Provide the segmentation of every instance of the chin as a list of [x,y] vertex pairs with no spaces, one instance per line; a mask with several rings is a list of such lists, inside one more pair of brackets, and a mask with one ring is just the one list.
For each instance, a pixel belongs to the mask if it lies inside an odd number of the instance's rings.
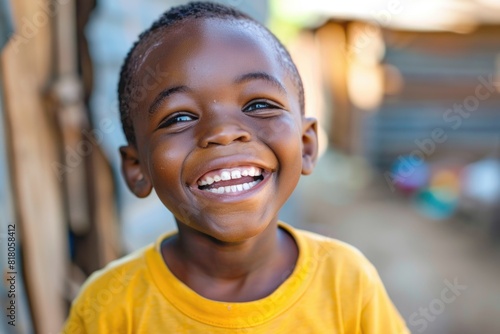
[[[269,226],[270,220],[250,220],[247,214],[245,218],[240,220],[230,219],[232,220],[209,224],[206,232],[204,233],[215,239],[224,243],[240,243],[253,238],[263,233]],[[253,221],[255,223],[249,223],[249,221]]]

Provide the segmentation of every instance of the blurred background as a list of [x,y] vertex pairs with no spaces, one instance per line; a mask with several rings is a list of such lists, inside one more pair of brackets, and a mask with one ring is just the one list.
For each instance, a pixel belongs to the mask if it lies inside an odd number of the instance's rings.
[[[269,27],[288,46],[305,82],[307,112],[320,120],[321,155],[315,173],[302,179],[280,216],[289,224],[351,243],[358,248],[376,265],[389,293],[413,333],[445,334],[500,333],[500,0],[362,0],[340,1],[310,0],[224,0],[219,2],[241,9]],[[139,201],[128,191],[120,175],[119,146],[125,144],[119,117],[116,91],[120,66],[133,41],[165,10],[188,1],[158,0],[0,0],[0,241],[3,278],[0,287],[1,318],[0,333],[59,333],[71,302],[88,275],[110,261],[152,242],[159,234],[175,228],[172,217],[154,195]],[[15,326],[9,325],[10,305],[15,301]]]

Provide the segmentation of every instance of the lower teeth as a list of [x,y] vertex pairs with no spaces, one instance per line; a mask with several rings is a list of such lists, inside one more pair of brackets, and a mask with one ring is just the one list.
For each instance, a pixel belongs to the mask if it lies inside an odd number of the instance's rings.
[[252,188],[260,182],[262,180],[258,180],[251,182],[238,185],[228,186],[216,188],[212,188],[208,189],[207,190],[213,193],[221,194],[234,192],[240,192],[244,190],[248,190]]

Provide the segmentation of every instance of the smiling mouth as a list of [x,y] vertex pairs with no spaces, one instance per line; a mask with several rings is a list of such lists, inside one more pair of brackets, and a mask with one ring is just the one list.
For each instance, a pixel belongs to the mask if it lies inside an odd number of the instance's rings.
[[207,173],[200,178],[197,183],[200,190],[206,191],[218,194],[240,193],[249,190],[254,187],[264,179],[264,172],[261,168],[250,166],[243,167],[240,167],[218,170]]

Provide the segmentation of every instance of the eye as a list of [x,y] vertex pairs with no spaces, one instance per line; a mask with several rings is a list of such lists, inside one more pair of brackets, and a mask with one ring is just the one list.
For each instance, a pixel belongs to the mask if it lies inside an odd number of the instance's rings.
[[247,105],[243,108],[243,112],[252,112],[260,110],[271,109],[280,109],[281,107],[266,101],[255,101]]
[[182,123],[190,122],[196,120],[196,117],[192,116],[188,114],[182,114],[176,113],[170,116],[160,123],[159,128],[163,128],[171,126]]

